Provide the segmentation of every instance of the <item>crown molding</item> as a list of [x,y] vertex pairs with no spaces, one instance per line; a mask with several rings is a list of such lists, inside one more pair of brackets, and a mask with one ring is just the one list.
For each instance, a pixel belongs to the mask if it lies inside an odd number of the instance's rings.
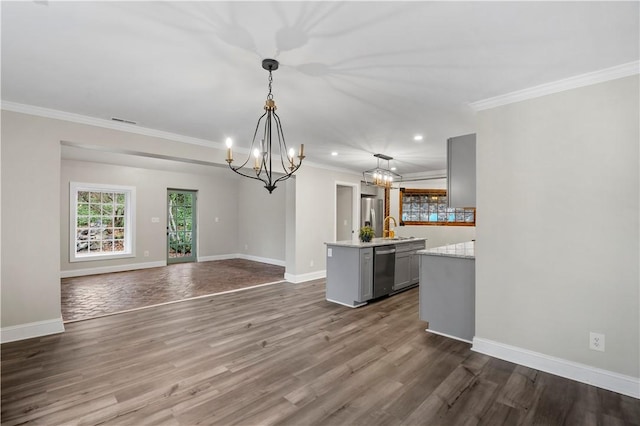
[[153,137],[197,145],[222,149],[227,147],[222,143],[191,137],[164,131],[143,127],[136,125],[124,123],[57,110],[12,102],[2,100],[1,109],[14,112],[61,120],[75,123],[88,125]]
[[403,178],[401,182],[408,181],[412,181],[429,180],[447,178],[447,172],[446,168],[441,170],[436,170],[424,172],[420,172],[405,174],[402,175]]
[[[118,122],[57,110],[1,100],[0,109],[14,112],[77,123],[153,137],[179,142],[226,150],[226,144],[143,127],[136,125]],[[357,172],[347,169],[306,160],[305,164],[314,168],[343,173],[355,176],[361,176],[361,172]],[[105,149],[100,147],[86,146],[80,146],[71,142],[63,141],[63,144],[71,146],[93,149]],[[233,151],[243,154],[249,154],[250,150],[246,148],[236,147]],[[134,155],[154,156],[150,154],[135,153],[129,152]],[[156,156],[157,159],[163,156]]]
[[635,61],[592,72],[587,73],[521,90],[490,98],[469,103],[469,106],[475,111],[480,111],[530,99],[586,86],[633,75],[640,73],[640,61]]

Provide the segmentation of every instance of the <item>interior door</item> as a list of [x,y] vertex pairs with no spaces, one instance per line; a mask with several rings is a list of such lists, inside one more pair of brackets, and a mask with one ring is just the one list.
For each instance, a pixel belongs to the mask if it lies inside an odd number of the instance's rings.
[[196,246],[197,227],[196,220],[196,211],[197,191],[177,190],[169,189],[167,198],[168,202],[167,235],[167,263],[190,262],[195,262],[197,259]]
[[353,206],[354,188],[349,186],[337,185],[336,190],[336,241],[351,240],[354,232],[353,217]]

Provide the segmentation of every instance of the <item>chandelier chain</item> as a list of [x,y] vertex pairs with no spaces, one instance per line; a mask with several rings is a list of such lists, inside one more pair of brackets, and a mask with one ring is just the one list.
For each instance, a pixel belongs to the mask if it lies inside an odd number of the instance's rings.
[[269,92],[267,98],[268,99],[273,99],[272,90],[272,83],[273,79],[272,76],[272,72],[273,71],[269,70],[269,74],[268,83]]

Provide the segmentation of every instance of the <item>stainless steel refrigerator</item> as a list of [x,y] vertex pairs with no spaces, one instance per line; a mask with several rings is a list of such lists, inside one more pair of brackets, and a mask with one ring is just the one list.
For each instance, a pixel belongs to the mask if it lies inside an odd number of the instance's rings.
[[361,220],[360,227],[365,226],[365,222],[369,222],[371,227],[374,229],[375,237],[382,237],[383,231],[383,224],[384,216],[383,201],[384,200],[372,197],[362,197],[361,202]]

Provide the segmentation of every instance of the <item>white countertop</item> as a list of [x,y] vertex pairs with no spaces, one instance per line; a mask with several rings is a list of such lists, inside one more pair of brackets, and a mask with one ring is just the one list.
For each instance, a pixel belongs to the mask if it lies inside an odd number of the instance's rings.
[[385,238],[373,238],[371,242],[362,242],[357,239],[353,240],[347,240],[332,242],[324,242],[328,246],[333,246],[352,247],[356,248],[373,247],[387,245],[396,245],[406,243],[425,241],[427,238],[413,238],[401,237],[397,239]]
[[470,241],[468,242],[458,243],[454,244],[422,250],[417,251],[417,254],[438,256],[442,256],[464,258],[475,259],[475,241]]

